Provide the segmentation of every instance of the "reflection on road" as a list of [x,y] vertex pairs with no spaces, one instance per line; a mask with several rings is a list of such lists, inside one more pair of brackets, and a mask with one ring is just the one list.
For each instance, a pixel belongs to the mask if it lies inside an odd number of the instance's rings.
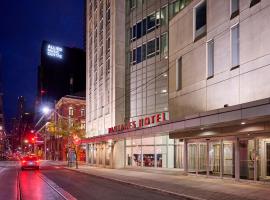
[[58,199],[63,199],[60,195],[53,190],[45,181],[41,179],[39,175],[40,171],[38,170],[24,170],[19,173],[20,181],[20,190],[21,188],[22,199],[27,199],[32,200],[30,199],[39,200]]

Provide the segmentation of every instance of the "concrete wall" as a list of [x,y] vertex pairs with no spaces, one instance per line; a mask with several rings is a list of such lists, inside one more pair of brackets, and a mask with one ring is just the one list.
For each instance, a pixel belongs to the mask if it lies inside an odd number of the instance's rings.
[[[194,0],[171,20],[169,26],[169,110],[171,119],[179,119],[185,116],[200,112],[221,108],[226,104],[230,106],[266,98],[270,96],[270,83],[269,79],[270,75],[270,37],[270,28],[269,24],[270,16],[270,1],[264,0],[250,8],[250,0],[240,0],[240,14],[234,18],[230,20],[230,1],[220,0],[207,0],[207,35],[195,42],[193,40],[193,9],[201,0]],[[239,22],[240,32],[240,67],[232,70],[231,59],[231,40],[230,31],[231,27]],[[214,77],[207,79],[206,50],[206,42],[211,39],[214,39]],[[183,88],[176,92],[176,60],[182,56],[182,72],[183,76],[182,83]]]

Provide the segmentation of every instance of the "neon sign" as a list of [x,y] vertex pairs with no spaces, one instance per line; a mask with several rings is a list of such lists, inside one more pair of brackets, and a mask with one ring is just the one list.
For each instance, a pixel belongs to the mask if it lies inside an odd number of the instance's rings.
[[139,119],[136,121],[130,121],[130,122],[125,124],[117,125],[113,127],[108,128],[108,132],[109,134],[114,133],[121,131],[137,128],[141,128],[149,126],[158,124],[167,120],[166,113],[164,112],[162,113],[160,113],[149,116]]
[[63,58],[63,48],[59,47],[49,44],[47,47],[47,55],[53,57],[55,57],[61,59]]

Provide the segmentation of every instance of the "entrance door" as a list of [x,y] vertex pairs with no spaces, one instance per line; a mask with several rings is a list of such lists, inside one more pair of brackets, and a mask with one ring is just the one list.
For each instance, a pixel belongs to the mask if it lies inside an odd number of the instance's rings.
[[270,143],[266,143],[266,174],[270,179]]

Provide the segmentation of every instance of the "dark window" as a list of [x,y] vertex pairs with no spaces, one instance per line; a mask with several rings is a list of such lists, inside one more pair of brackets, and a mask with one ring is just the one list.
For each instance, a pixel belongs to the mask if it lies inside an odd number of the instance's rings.
[[206,1],[204,1],[204,2],[198,5],[195,10],[195,25],[194,29],[195,33],[194,35],[195,37],[195,41],[199,39],[205,35],[206,33],[206,22],[207,18],[206,13]]
[[251,0],[250,7],[254,6],[255,5],[261,1],[262,0]]
[[142,60],[145,60],[146,58],[146,44],[143,44],[142,47]]
[[155,49],[155,42],[156,40],[155,39],[150,41],[147,43],[147,58],[153,57],[155,54],[154,55]]
[[145,19],[147,18],[143,19],[142,26],[143,24],[143,29],[142,34],[145,35],[146,34],[147,26],[147,19]]
[[200,29],[201,28],[206,25],[206,4],[205,2],[203,3],[196,8],[196,31]]
[[153,29],[155,26],[155,13],[152,14],[147,17],[147,29],[148,31]]
[[140,23],[137,23],[137,33],[136,38],[139,39],[142,35],[142,22],[138,22]]
[[142,62],[142,54],[141,49],[143,48],[139,47],[135,50],[137,51],[136,54],[136,63],[138,63]]
[[182,89],[182,58],[181,56],[178,60],[177,58],[176,65],[176,89],[177,91]]
[[159,38],[156,38],[156,52],[159,53],[160,49],[160,44],[159,46],[160,42]]

